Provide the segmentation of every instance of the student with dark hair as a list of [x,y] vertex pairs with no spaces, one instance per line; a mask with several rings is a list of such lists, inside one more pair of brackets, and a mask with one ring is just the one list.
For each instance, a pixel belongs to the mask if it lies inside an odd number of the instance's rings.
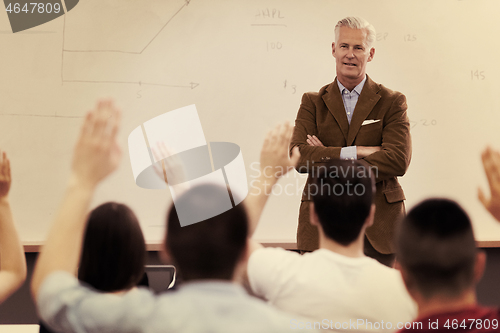
[[[147,284],[147,277],[144,273],[146,254],[145,242],[141,228],[136,216],[130,208],[122,203],[108,202],[97,207],[90,212],[87,220],[81,256],[77,276],[80,281],[98,291],[112,293],[125,292],[139,285]],[[51,331],[41,322],[40,333]]]
[[[231,280],[240,261],[245,259],[247,248],[248,225],[246,211],[243,205],[238,205],[223,213],[199,223],[181,227],[179,219],[174,206],[172,205],[168,215],[165,247],[176,267],[180,277],[184,282],[196,280]],[[211,185],[205,185],[189,192],[176,200],[176,205],[181,205],[193,207],[200,211],[205,211],[216,205],[218,200],[228,193],[227,188],[218,188]]]
[[8,195],[11,187],[11,177],[10,162],[5,152],[0,151],[0,304],[4,301],[22,285],[26,278],[26,262],[24,252],[14,223]]
[[412,324],[403,328],[400,332],[446,332],[456,330],[463,332],[488,332],[499,331],[500,310],[479,306],[477,302],[475,288],[483,273],[486,260],[485,253],[476,248],[471,222],[465,211],[456,202],[446,199],[428,199],[413,208],[402,223],[397,240],[398,260],[407,289],[418,305],[418,317]]
[[[363,254],[365,230],[373,224],[375,188],[373,171],[364,162],[333,159],[325,163],[317,165],[310,173],[314,180],[308,184],[308,191],[313,198],[310,204],[311,222],[319,231],[319,249],[303,255],[278,248],[259,248],[256,244],[248,262],[248,277],[250,285],[255,294],[265,298],[278,308],[288,312],[316,319],[324,329],[367,331],[385,331],[381,327],[381,321],[395,326],[397,322],[411,320],[416,312],[415,305],[406,291],[400,273],[396,270],[385,266]],[[270,188],[277,182],[268,171]],[[259,206],[248,208],[257,211],[262,209],[264,202]]]
[[80,263],[78,270],[78,279],[98,290],[108,292],[114,292],[128,290],[138,285],[144,275],[144,269],[146,258],[146,247],[142,231],[136,216],[128,206],[113,202],[108,202],[99,206],[92,211],[89,216],[85,233]]
[[[41,317],[56,330],[67,332],[254,332],[290,332],[290,316],[270,307],[262,301],[249,296],[237,282],[241,268],[245,267],[249,251],[247,246],[248,224],[247,217],[241,205],[209,219],[190,226],[180,227],[173,207],[169,214],[165,251],[179,267],[179,271],[185,282],[176,291],[157,296],[145,289],[137,289],[118,295],[102,294],[80,284],[72,274],[75,270],[80,253],[85,223],[85,214],[97,185],[117,168],[120,155],[120,150],[116,140],[120,113],[109,101],[98,103],[97,109],[88,113],[74,152],[71,176],[65,197],[37,262],[32,281],[32,290]],[[224,189],[211,186],[201,189],[196,187],[184,193],[176,202],[188,204],[195,211],[219,203],[217,193]],[[287,154],[278,158],[267,155],[264,147],[260,166],[294,165],[299,156],[290,161]],[[285,133],[273,131],[273,135],[281,145],[283,150],[287,152],[288,140],[291,134],[291,129]],[[195,196],[206,190],[212,195]]]

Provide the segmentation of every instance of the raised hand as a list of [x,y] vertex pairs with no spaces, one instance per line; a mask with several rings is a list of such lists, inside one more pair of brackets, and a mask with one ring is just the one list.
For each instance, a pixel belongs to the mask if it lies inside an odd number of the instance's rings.
[[500,152],[494,151],[488,147],[482,154],[482,159],[483,165],[487,178],[489,184],[490,192],[490,198],[487,198],[485,194],[481,188],[478,188],[478,197],[481,202],[486,209],[500,222]]
[[0,152],[0,198],[2,198],[7,196],[10,189],[11,181],[10,162],[8,158],[7,157],[6,152]]
[[72,175],[80,184],[92,187],[94,187],[103,179],[116,169],[119,163],[121,155],[121,150],[116,139],[120,121],[120,112],[109,99],[98,102],[95,109],[89,112],[86,117],[78,140],[74,151],[72,167]]
[[161,168],[159,163],[155,163],[154,166],[155,171],[158,176],[167,183],[174,185],[182,183],[186,181],[185,171],[181,160],[177,153],[170,148],[163,142],[164,141],[157,143],[156,147],[153,147],[152,150],[154,156],[157,161],[161,161]]
[[267,134],[261,151],[260,162],[260,166],[262,174],[265,178],[273,178],[276,180],[285,175],[289,171],[295,167],[300,157],[299,148],[295,147],[292,152],[292,156],[290,158],[288,152],[291,136],[294,128],[287,122],[287,123],[277,126]]

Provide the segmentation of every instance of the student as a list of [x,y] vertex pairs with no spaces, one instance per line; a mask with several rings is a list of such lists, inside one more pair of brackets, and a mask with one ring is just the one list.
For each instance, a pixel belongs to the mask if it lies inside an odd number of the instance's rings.
[[[146,249],[144,238],[137,218],[131,209],[126,205],[113,202],[109,202],[96,207],[89,215],[86,226],[82,252],[78,269],[78,279],[83,283],[96,290],[111,293],[120,293],[125,292],[139,285],[147,285],[147,277],[144,272]],[[51,332],[42,322],[40,326],[40,332]]]
[[126,205],[113,202],[107,202],[94,209],[89,216],[85,233],[81,258],[78,270],[78,279],[96,289],[105,292],[119,292],[128,290],[138,285],[144,276],[144,269],[146,258],[146,246],[140,225],[133,211]]
[[444,199],[430,199],[422,202],[411,210],[403,222],[397,240],[398,260],[407,289],[418,305],[418,316],[411,325],[405,327],[399,332],[447,332],[456,330],[462,332],[492,332],[499,330],[500,313],[499,309],[482,307],[477,302],[475,288],[483,273],[486,260],[485,253],[476,248],[471,222],[465,211],[455,202]]
[[[178,266],[185,282],[178,290],[157,297],[147,290],[136,289],[121,295],[100,294],[78,283],[77,279],[73,276],[80,252],[86,211],[97,185],[116,169],[119,163],[120,149],[116,141],[120,114],[110,101],[99,102],[95,111],[91,111],[86,118],[74,152],[71,176],[66,194],[35,268],[32,283],[32,290],[41,317],[55,329],[66,332],[101,332],[105,331],[132,332],[290,332],[290,316],[273,309],[263,302],[246,294],[241,286],[235,283],[240,269],[246,266],[248,229],[246,213],[241,205],[206,221],[182,228],[178,225],[175,210],[171,208],[167,223],[167,240],[164,248]],[[203,196],[202,200],[192,195],[191,190],[180,197],[178,201],[193,205],[193,210],[217,203],[217,195]],[[289,164],[288,156],[283,160],[264,154],[261,160]],[[289,140],[283,140],[277,135],[278,140],[286,151]],[[212,188],[207,190],[214,195],[223,189]]]
[[8,196],[11,184],[11,179],[10,162],[5,152],[0,152],[0,304],[4,301],[22,285],[26,278],[26,264],[24,252],[21,244],[14,224]]
[[[315,168],[308,190],[312,195],[310,223],[319,230],[319,249],[303,255],[278,248],[266,248],[255,246],[248,263],[248,279],[253,292],[257,295],[265,298],[279,309],[307,317],[315,318],[324,324],[323,328],[363,331],[387,331],[380,326],[382,321],[386,323],[385,327],[392,326],[394,332],[396,323],[413,319],[416,312],[415,305],[406,291],[399,271],[388,267],[365,255],[363,251],[365,230],[373,224],[375,209],[374,203],[375,189],[373,171],[360,161],[349,161],[335,159]],[[269,188],[278,181],[272,177],[273,172],[268,172]],[[256,207],[249,206],[249,210],[257,211],[263,207],[264,202]]]

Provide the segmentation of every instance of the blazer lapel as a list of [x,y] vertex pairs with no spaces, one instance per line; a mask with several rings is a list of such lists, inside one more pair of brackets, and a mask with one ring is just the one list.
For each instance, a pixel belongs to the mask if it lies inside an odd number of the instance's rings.
[[344,137],[347,140],[348,137],[349,125],[343,102],[337,83],[337,79],[326,88],[327,93],[322,96],[324,102],[330,112],[338,123]]
[[353,114],[350,125],[348,131],[347,140],[347,146],[351,146],[363,122],[368,116],[374,107],[381,97],[378,93],[380,89],[378,85],[374,82],[367,76],[367,79],[358,100],[355,108]]

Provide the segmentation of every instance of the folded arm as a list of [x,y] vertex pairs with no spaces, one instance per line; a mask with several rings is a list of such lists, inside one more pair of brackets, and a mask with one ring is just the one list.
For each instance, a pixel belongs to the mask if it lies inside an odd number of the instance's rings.
[[[357,154],[357,159],[363,159],[369,166],[373,166],[377,182],[382,181],[397,176],[403,176],[408,168],[411,157],[411,140],[409,122],[407,115],[407,107],[405,95],[400,95],[392,104],[389,110],[385,113],[384,126],[382,134],[382,146],[356,146]],[[296,128],[292,140],[291,147],[299,146],[302,156],[296,169],[300,172],[309,172],[311,166],[315,163],[325,162],[325,155],[329,158],[341,158],[341,151],[342,147],[326,147],[317,136],[316,118],[314,114],[310,109],[311,102],[303,102],[308,97],[305,95],[296,120]]]
[[[318,138],[318,132],[315,113],[314,106],[308,95],[304,93],[302,100],[297,116],[293,133],[290,145],[290,155],[295,147],[298,147],[300,152],[300,157],[295,169],[301,173],[306,173],[310,172],[312,166],[316,163],[324,162],[324,157],[335,158],[340,158],[341,151],[342,147],[326,147],[321,142],[317,143],[312,137]],[[318,144],[311,145],[308,141],[316,143]]]
[[401,94],[392,104],[390,109],[386,114],[384,121],[384,126],[382,134],[382,142],[381,149],[363,158],[364,161],[376,168],[376,183],[397,176],[403,176],[406,172],[411,160],[411,141],[409,120],[407,116],[407,106],[405,96]]

